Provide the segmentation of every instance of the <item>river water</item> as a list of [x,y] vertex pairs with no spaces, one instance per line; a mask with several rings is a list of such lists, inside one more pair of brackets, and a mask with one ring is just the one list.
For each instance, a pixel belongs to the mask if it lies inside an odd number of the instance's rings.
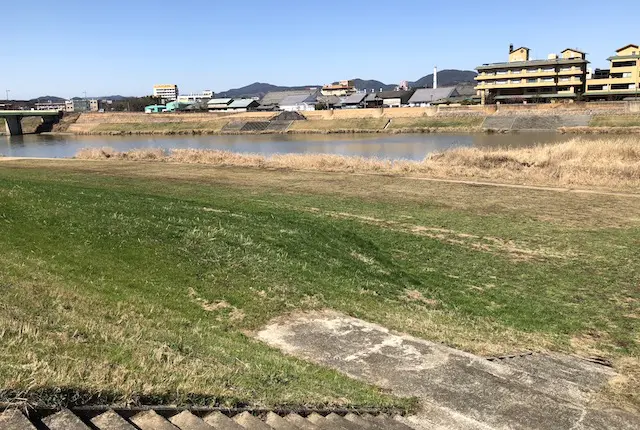
[[246,153],[256,153],[267,155],[282,153],[326,153],[353,156],[376,157],[380,158],[420,160],[430,153],[455,147],[523,147],[547,143],[559,143],[575,137],[556,133],[527,133],[514,134],[398,134],[394,135],[376,134],[291,135],[254,135],[170,136],[92,136],[50,135],[0,136],[0,155],[22,157],[72,157],[82,148],[110,147],[121,152],[136,148],[162,148],[167,149],[182,148],[215,149]]

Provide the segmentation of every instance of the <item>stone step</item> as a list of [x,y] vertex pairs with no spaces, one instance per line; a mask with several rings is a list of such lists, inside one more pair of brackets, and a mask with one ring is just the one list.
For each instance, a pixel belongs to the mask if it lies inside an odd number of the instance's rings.
[[245,429],[250,430],[272,430],[270,426],[248,412],[244,412],[232,418],[234,421]]
[[220,430],[243,430],[243,427],[222,413],[220,412],[213,412],[205,417],[204,420],[206,423],[215,429]]
[[141,430],[180,430],[170,422],[152,410],[148,411],[142,412],[137,414],[131,418],[131,422],[137,426]]
[[135,430],[135,427],[122,417],[112,410],[110,410],[93,418],[91,422],[94,426],[101,430]]
[[42,422],[51,430],[89,430],[89,427],[82,422],[74,413],[67,409],[64,409],[43,419]]
[[211,430],[214,428],[208,424],[203,420],[190,412],[185,410],[174,416],[169,419],[170,422],[181,430]]
[[304,430],[319,430],[319,427],[309,420],[304,418],[297,414],[288,414],[284,419],[296,425],[299,429]]
[[269,412],[264,422],[272,428],[276,430],[299,430],[299,427],[293,423],[284,419],[284,418],[272,412]]
[[33,426],[29,419],[23,415],[21,411],[17,409],[9,409],[0,414],[0,429],[5,430],[36,430],[35,426]]
[[[26,417],[19,409],[11,409],[0,413],[0,430],[34,430],[42,428],[49,430],[175,430],[315,430],[323,429],[336,430],[360,430],[393,429],[404,430],[408,428],[402,424],[412,425],[402,417],[374,416],[367,414],[348,413],[344,416],[332,412],[326,415],[313,413],[306,417],[293,413],[282,416],[272,412],[260,416],[254,415],[247,411],[235,414],[232,418],[218,411],[209,414],[203,419],[188,410],[181,411],[168,419],[151,409],[136,413],[132,411],[110,409],[96,415],[91,412],[92,419],[86,425],[78,414],[66,409],[50,415],[40,421]],[[87,412],[78,412],[81,416],[86,417]],[[420,429],[424,427],[417,426],[412,428]]]

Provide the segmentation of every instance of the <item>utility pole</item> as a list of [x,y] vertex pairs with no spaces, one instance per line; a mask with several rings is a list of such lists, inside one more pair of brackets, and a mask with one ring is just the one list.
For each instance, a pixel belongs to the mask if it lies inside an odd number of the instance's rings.
[[8,89],[5,90],[6,94],[6,100],[9,101],[9,94],[10,90]]

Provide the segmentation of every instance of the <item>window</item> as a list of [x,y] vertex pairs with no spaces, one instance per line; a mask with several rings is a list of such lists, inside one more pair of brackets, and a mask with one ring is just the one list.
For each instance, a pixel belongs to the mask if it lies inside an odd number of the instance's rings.
[[536,83],[538,80],[535,78],[530,78],[526,80],[528,81],[526,82],[531,83]]
[[520,74],[520,70],[514,70],[510,72],[513,74]]
[[543,78],[542,81],[545,82],[554,82],[554,78]]
[[634,61],[621,61],[619,62],[613,62],[612,66],[613,68],[620,67],[632,67],[636,65],[636,62]]
[[520,84],[521,82],[522,81],[518,79],[515,79],[510,81],[512,84]]

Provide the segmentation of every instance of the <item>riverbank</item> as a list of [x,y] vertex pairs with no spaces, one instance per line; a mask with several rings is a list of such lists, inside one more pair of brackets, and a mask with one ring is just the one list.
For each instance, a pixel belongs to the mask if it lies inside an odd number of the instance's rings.
[[639,301],[637,292],[640,230],[640,198],[435,182],[424,183],[398,176],[236,167],[219,168],[208,164],[133,162],[112,157],[108,160],[8,160],[0,163],[1,253],[0,338],[0,401],[16,396],[51,404],[74,402],[188,404],[231,406],[358,406],[411,408],[414,404],[324,368],[286,356],[251,337],[272,318],[315,309],[332,309],[403,332],[487,356],[505,355],[526,351],[556,351],[609,360],[620,375],[601,392],[592,394],[597,405],[640,406]]
[[177,149],[166,151],[162,149],[141,149],[119,152],[109,148],[96,148],[81,150],[75,156],[79,159],[97,159],[205,164],[216,166],[236,166],[275,169],[287,169],[425,176],[439,178],[471,178],[477,180],[488,180],[519,184],[528,184],[550,186],[590,186],[611,189],[637,190],[640,186],[640,141],[630,137],[592,140],[576,138],[564,143],[544,145],[526,148],[458,148],[437,152],[420,161],[392,160],[324,154],[284,154],[267,156],[215,150]]
[[465,106],[426,108],[362,109],[302,112],[303,120],[282,119],[278,112],[212,113],[170,113],[154,114],[132,113],[84,113],[64,120],[54,131],[63,131],[81,135],[229,135],[256,134],[327,134],[380,133],[389,134],[412,133],[450,133],[454,132],[475,133],[534,131],[558,131],[564,133],[618,134],[640,132],[640,114],[631,112],[627,105],[614,104],[608,105],[589,104],[588,107],[559,106],[540,108],[505,106],[500,108],[485,106]]

